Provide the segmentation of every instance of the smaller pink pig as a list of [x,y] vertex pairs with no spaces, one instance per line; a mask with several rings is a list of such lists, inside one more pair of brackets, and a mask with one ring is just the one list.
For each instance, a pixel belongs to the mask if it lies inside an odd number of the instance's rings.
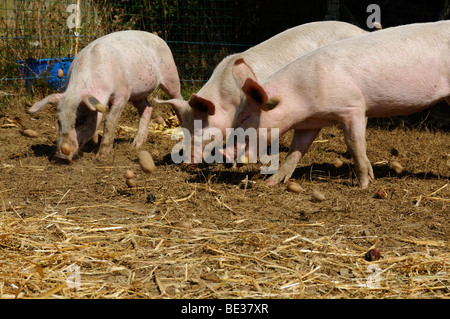
[[[338,124],[343,128],[346,144],[352,155],[361,188],[368,188],[369,180],[374,178],[372,167],[366,153],[366,143],[365,139],[366,125],[365,117],[390,117],[418,112],[444,99],[450,104],[450,20],[431,23],[420,23],[390,28],[333,43],[325,46],[301,56],[291,63],[258,82],[250,66],[242,59],[237,60],[233,67],[233,74],[244,95],[235,117],[233,126],[244,128],[279,128],[280,136],[290,130],[294,130],[294,135],[288,156],[277,172],[268,179],[267,183],[273,185],[282,181],[287,182],[293,173],[298,162],[310,146],[322,127]],[[235,150],[227,150],[227,154],[233,154]]]
[[[119,118],[127,102],[132,102],[139,112],[140,119],[139,126],[133,145],[139,148],[145,141],[148,134],[148,125],[151,117],[152,107],[146,98],[150,93],[159,87],[174,99],[183,100],[180,91],[180,81],[170,48],[163,40],[154,34],[142,31],[119,31],[99,38],[92,42],[77,54],[69,69],[66,88],[65,92],[53,94],[36,103],[29,110],[30,114],[41,110],[48,104],[57,105],[59,132],[56,157],[70,163],[80,147],[92,138],[96,143],[97,137],[97,130],[102,119],[102,115],[106,112],[104,127],[104,132],[97,156],[106,157],[112,149],[114,134],[118,124]],[[178,115],[182,117],[181,110]]]

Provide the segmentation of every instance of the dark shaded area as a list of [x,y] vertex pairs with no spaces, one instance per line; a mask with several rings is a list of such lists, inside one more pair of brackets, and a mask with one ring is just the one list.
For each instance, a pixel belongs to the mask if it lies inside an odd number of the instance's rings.
[[271,0],[259,0],[237,1],[224,0],[156,1],[121,1],[116,4],[117,12],[127,13],[121,17],[125,20],[133,18],[136,26],[153,32],[157,32],[168,41],[174,41],[207,42],[254,45],[288,28],[313,21],[328,20],[336,20],[345,21],[367,29],[366,21],[370,14],[367,9],[369,5],[374,4],[379,5],[381,12],[381,22],[384,27],[388,27],[411,23],[433,21],[449,18],[449,10],[450,6],[448,0],[410,0],[384,0],[380,1],[366,0],[322,0],[318,1],[306,0],[279,0],[275,2]]
[[449,0],[428,1],[424,0],[404,1],[340,0],[322,0],[318,1],[306,0],[293,1],[289,0],[255,0],[241,1],[219,0],[190,0],[182,1],[172,0],[144,1],[130,0],[115,3],[112,18],[116,19],[119,25],[154,32],[166,40],[171,47],[182,78],[201,82],[207,80],[215,66],[228,54],[242,51],[271,37],[289,28],[309,22],[325,20],[338,20],[351,23],[369,31],[367,20],[373,11],[367,9],[370,4],[379,5],[381,13],[381,22],[384,28],[416,22],[434,21],[449,18]]
[[[436,21],[440,19],[448,19],[448,13],[443,14],[449,6],[447,1],[436,1],[416,0],[408,1],[404,0],[396,1],[386,0],[382,1],[364,0],[342,0],[338,1],[334,0],[311,1],[303,0],[297,1],[281,0],[277,1],[275,6],[273,1],[266,0],[262,1],[257,1],[252,18],[246,28],[248,34],[253,34],[257,43],[288,28],[301,24],[314,21],[327,20],[338,20],[348,22],[357,25],[362,28],[368,30],[366,22],[371,13],[366,11],[370,4],[379,5],[381,13],[381,23],[384,28],[411,23],[422,22]],[[338,10],[333,12],[333,4],[337,6]],[[256,35],[260,35],[259,39]]]
[[50,160],[52,159],[56,151],[56,145],[38,144],[34,144],[36,145],[33,145],[29,148],[33,151],[33,155],[37,157],[46,157]]

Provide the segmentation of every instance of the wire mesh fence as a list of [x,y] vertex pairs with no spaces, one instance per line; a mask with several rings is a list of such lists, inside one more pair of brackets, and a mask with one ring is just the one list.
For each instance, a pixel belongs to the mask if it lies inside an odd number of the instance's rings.
[[[120,1],[96,0],[0,0],[0,90],[5,88],[50,86],[52,90],[63,90],[66,71],[76,53],[96,38],[115,31],[134,29],[156,33],[168,43],[171,48],[183,82],[205,82],[221,59],[230,53],[239,52],[272,36],[286,29],[303,23],[327,19],[335,19],[349,22],[366,29],[367,7],[373,2],[381,6],[383,27],[415,22],[422,22],[448,18],[449,0],[443,0],[431,2],[426,0],[380,0],[322,0],[318,1],[304,0],[248,0],[244,1],[226,0],[124,0]],[[64,74],[58,76],[60,68]]]
[[[0,51],[1,85],[21,84],[24,80],[27,85],[33,81],[47,80],[57,88],[62,88],[64,77],[58,78],[54,71],[56,67],[66,69],[77,49],[91,40],[101,32],[101,24],[96,23],[99,19],[94,6],[88,2],[73,3],[69,1],[29,1],[5,0],[0,5],[0,34],[1,42]],[[80,14],[84,10],[86,17],[82,27],[83,31],[80,36],[76,36],[80,26]]]
[[[197,0],[117,1],[95,0],[88,1],[64,0],[41,0],[37,1],[17,0],[0,0],[0,87],[23,85],[37,87],[43,84],[61,92],[64,88],[65,74],[75,54],[94,39],[114,31],[132,29],[143,30],[156,33],[169,43],[174,55],[182,81],[205,81],[215,65],[227,54],[245,49],[252,43],[238,43],[235,35],[239,27],[242,15],[238,2],[223,0],[207,1]],[[62,76],[57,76],[60,68],[63,72]]]

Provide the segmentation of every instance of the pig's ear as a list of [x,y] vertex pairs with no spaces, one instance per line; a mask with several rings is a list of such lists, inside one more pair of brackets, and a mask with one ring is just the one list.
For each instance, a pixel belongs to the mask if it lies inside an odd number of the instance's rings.
[[247,79],[251,79],[255,81],[256,83],[256,77],[253,71],[249,65],[245,62],[243,58],[240,58],[235,61],[233,65],[232,72],[234,78],[238,86],[241,88],[243,87]]
[[158,105],[168,105],[172,107],[181,123],[185,122],[187,120],[186,118],[188,115],[190,108],[188,104],[188,102],[183,99],[176,99],[162,100],[155,98],[154,97],[153,102]]
[[64,93],[57,93],[48,96],[42,100],[32,105],[28,110],[29,113],[35,113],[40,111],[48,104],[55,106],[58,104]]
[[248,78],[245,82],[242,88],[243,91],[247,98],[249,98],[256,102],[256,103],[262,107],[265,105],[268,98],[267,94],[260,84],[254,80],[250,78]]
[[193,94],[190,99],[188,103],[193,109],[205,114],[210,115],[214,115],[215,113],[215,105],[210,101],[198,96],[195,94]]
[[242,89],[247,98],[251,99],[265,111],[268,111],[273,109],[280,103],[281,99],[277,96],[269,98],[266,92],[262,86],[257,82],[251,79],[247,79]]
[[108,108],[108,107],[102,104],[98,99],[93,96],[89,94],[84,94],[86,95],[82,96],[82,102],[92,111],[97,111],[103,113],[107,112]]
[[167,105],[171,106],[174,110],[181,113],[187,106],[186,105],[187,102],[181,99],[176,99],[162,100],[155,98],[152,100],[158,105]]

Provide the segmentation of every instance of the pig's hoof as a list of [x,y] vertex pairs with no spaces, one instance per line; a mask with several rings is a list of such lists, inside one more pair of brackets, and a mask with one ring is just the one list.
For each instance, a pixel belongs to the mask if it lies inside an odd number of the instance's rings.
[[273,177],[269,178],[266,182],[266,185],[270,186],[274,186],[280,183],[281,179],[277,178],[271,178]]
[[98,162],[105,162],[107,159],[107,155],[97,153],[95,157],[95,160]]
[[369,182],[363,182],[365,183],[361,183],[360,186],[361,189],[367,189],[369,184]]
[[284,170],[279,170],[270,177],[266,182],[267,185],[272,186],[276,185],[282,182],[287,183],[292,174],[293,173],[285,173]]
[[110,152],[110,149],[106,148],[99,148],[101,149],[97,152],[96,157],[96,159],[106,159],[108,156]]
[[144,143],[144,141],[140,140],[135,140],[132,142],[132,146],[137,149],[141,147]]

